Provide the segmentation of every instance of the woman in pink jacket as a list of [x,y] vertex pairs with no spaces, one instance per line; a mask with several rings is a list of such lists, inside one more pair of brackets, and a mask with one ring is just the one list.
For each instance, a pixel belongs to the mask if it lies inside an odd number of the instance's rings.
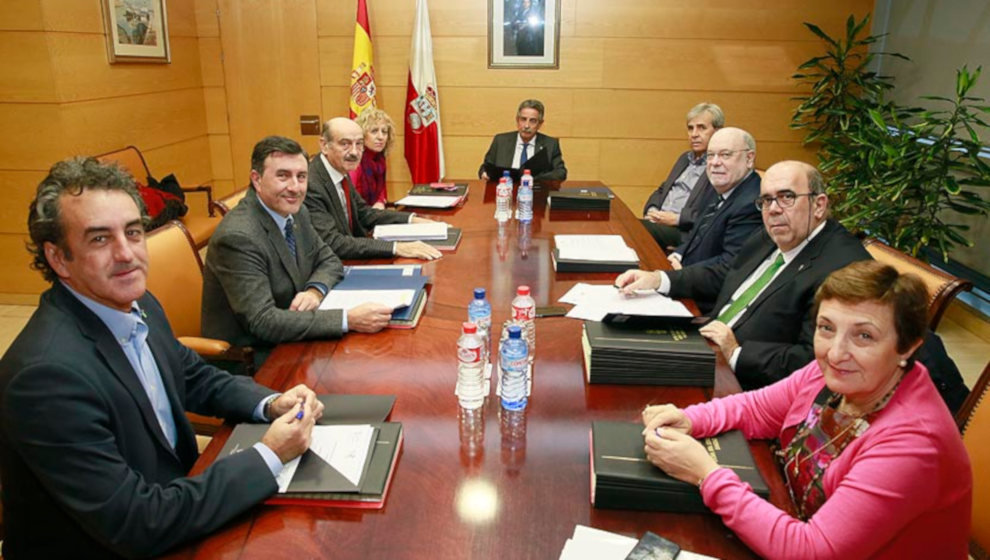
[[[910,358],[921,343],[927,324],[927,290],[918,278],[874,261],[861,261],[834,272],[816,293],[815,361],[772,386],[681,409],[668,405],[648,407],[643,413],[646,453],[651,461],[673,477],[699,485],[705,504],[754,551],[768,558],[966,558],[971,515],[972,477],[969,461],[956,425],[924,368]],[[797,518],[756,496],[730,469],[720,467],[694,438],[712,435],[738,428],[750,439],[779,439],[781,461]]]

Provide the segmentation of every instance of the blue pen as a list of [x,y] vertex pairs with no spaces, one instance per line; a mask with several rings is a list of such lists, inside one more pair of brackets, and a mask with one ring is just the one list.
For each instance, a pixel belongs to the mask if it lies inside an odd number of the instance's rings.
[[296,414],[295,418],[298,420],[302,420],[304,416],[304,411],[305,401],[306,400],[302,401],[300,411]]

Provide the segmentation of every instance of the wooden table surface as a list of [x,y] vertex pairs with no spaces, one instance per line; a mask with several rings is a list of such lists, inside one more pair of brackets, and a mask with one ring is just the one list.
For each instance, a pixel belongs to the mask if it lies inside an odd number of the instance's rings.
[[[391,420],[403,423],[405,443],[384,509],[376,510],[258,506],[211,536],[176,552],[171,558],[233,559],[314,558],[369,559],[556,559],[577,523],[636,537],[648,530],[677,542],[684,549],[725,558],[749,558],[755,556],[713,515],[656,513],[594,509],[589,503],[589,431],[592,420],[637,421],[644,404],[670,402],[683,406],[713,397],[710,388],[586,385],[583,371],[580,321],[561,317],[537,319],[537,338],[532,395],[524,415],[504,415],[493,390],[482,409],[465,415],[453,394],[456,377],[456,343],[474,287],[487,287],[496,327],[508,318],[511,300],[518,284],[530,284],[538,306],[552,304],[577,282],[610,283],[616,274],[554,273],[550,257],[553,234],[620,234],[638,252],[643,268],[666,268],[665,256],[629,209],[616,198],[609,213],[548,212],[545,191],[537,191],[534,222],[528,227],[512,221],[499,228],[494,219],[494,186],[473,180],[468,201],[459,209],[428,212],[464,230],[458,250],[423,268],[434,279],[424,316],[416,330],[389,330],[371,335],[352,333],[339,341],[284,344],[276,349],[255,379],[278,390],[303,382],[319,393],[397,394]],[[789,500],[766,444],[753,444],[758,464],[772,487],[771,501],[782,506]],[[225,426],[214,438],[192,472],[200,472],[214,460],[231,429]],[[733,376],[720,358],[715,394],[739,391]]]

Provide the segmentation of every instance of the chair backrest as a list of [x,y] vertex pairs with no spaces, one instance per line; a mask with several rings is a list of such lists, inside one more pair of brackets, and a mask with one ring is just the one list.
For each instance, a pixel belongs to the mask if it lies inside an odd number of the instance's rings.
[[990,478],[980,475],[990,471],[990,448],[987,444],[990,440],[990,374],[990,363],[988,363],[969,396],[956,415],[956,419],[962,433],[963,440],[971,462],[973,475],[973,504],[970,536],[971,540],[970,546],[973,557],[980,558],[988,558],[986,553],[990,548]]
[[929,328],[935,331],[942,316],[954,297],[961,291],[968,291],[972,289],[972,282],[936,269],[930,265],[874,239],[865,239],[864,246],[874,259],[885,264],[892,266],[901,273],[913,273],[919,276],[929,291]]
[[94,156],[97,160],[103,163],[111,162],[115,162],[130,173],[136,181],[146,185],[150,173],[147,164],[138,148],[132,145],[125,148]]
[[150,264],[147,285],[148,289],[161,303],[176,337],[189,336],[200,336],[201,332],[202,286],[203,286],[202,263],[191,236],[181,222],[174,220],[148,234],[147,243]]
[[224,197],[213,202],[213,208],[222,216],[223,216],[236,206],[245,196],[249,187],[245,187],[234,192]]

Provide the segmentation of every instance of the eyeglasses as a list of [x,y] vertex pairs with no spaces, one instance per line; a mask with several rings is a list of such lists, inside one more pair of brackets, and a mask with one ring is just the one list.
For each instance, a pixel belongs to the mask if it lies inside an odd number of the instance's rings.
[[783,191],[775,196],[765,195],[759,197],[755,199],[755,206],[760,210],[768,210],[775,200],[780,208],[788,208],[794,206],[798,197],[807,196],[811,197],[816,196],[816,193],[808,193],[798,194],[791,191]]
[[712,152],[710,151],[706,153],[707,160],[713,160],[717,156],[720,160],[725,160],[737,153],[743,152],[747,152],[752,151],[749,149],[740,149],[736,150],[722,150],[718,152]]

